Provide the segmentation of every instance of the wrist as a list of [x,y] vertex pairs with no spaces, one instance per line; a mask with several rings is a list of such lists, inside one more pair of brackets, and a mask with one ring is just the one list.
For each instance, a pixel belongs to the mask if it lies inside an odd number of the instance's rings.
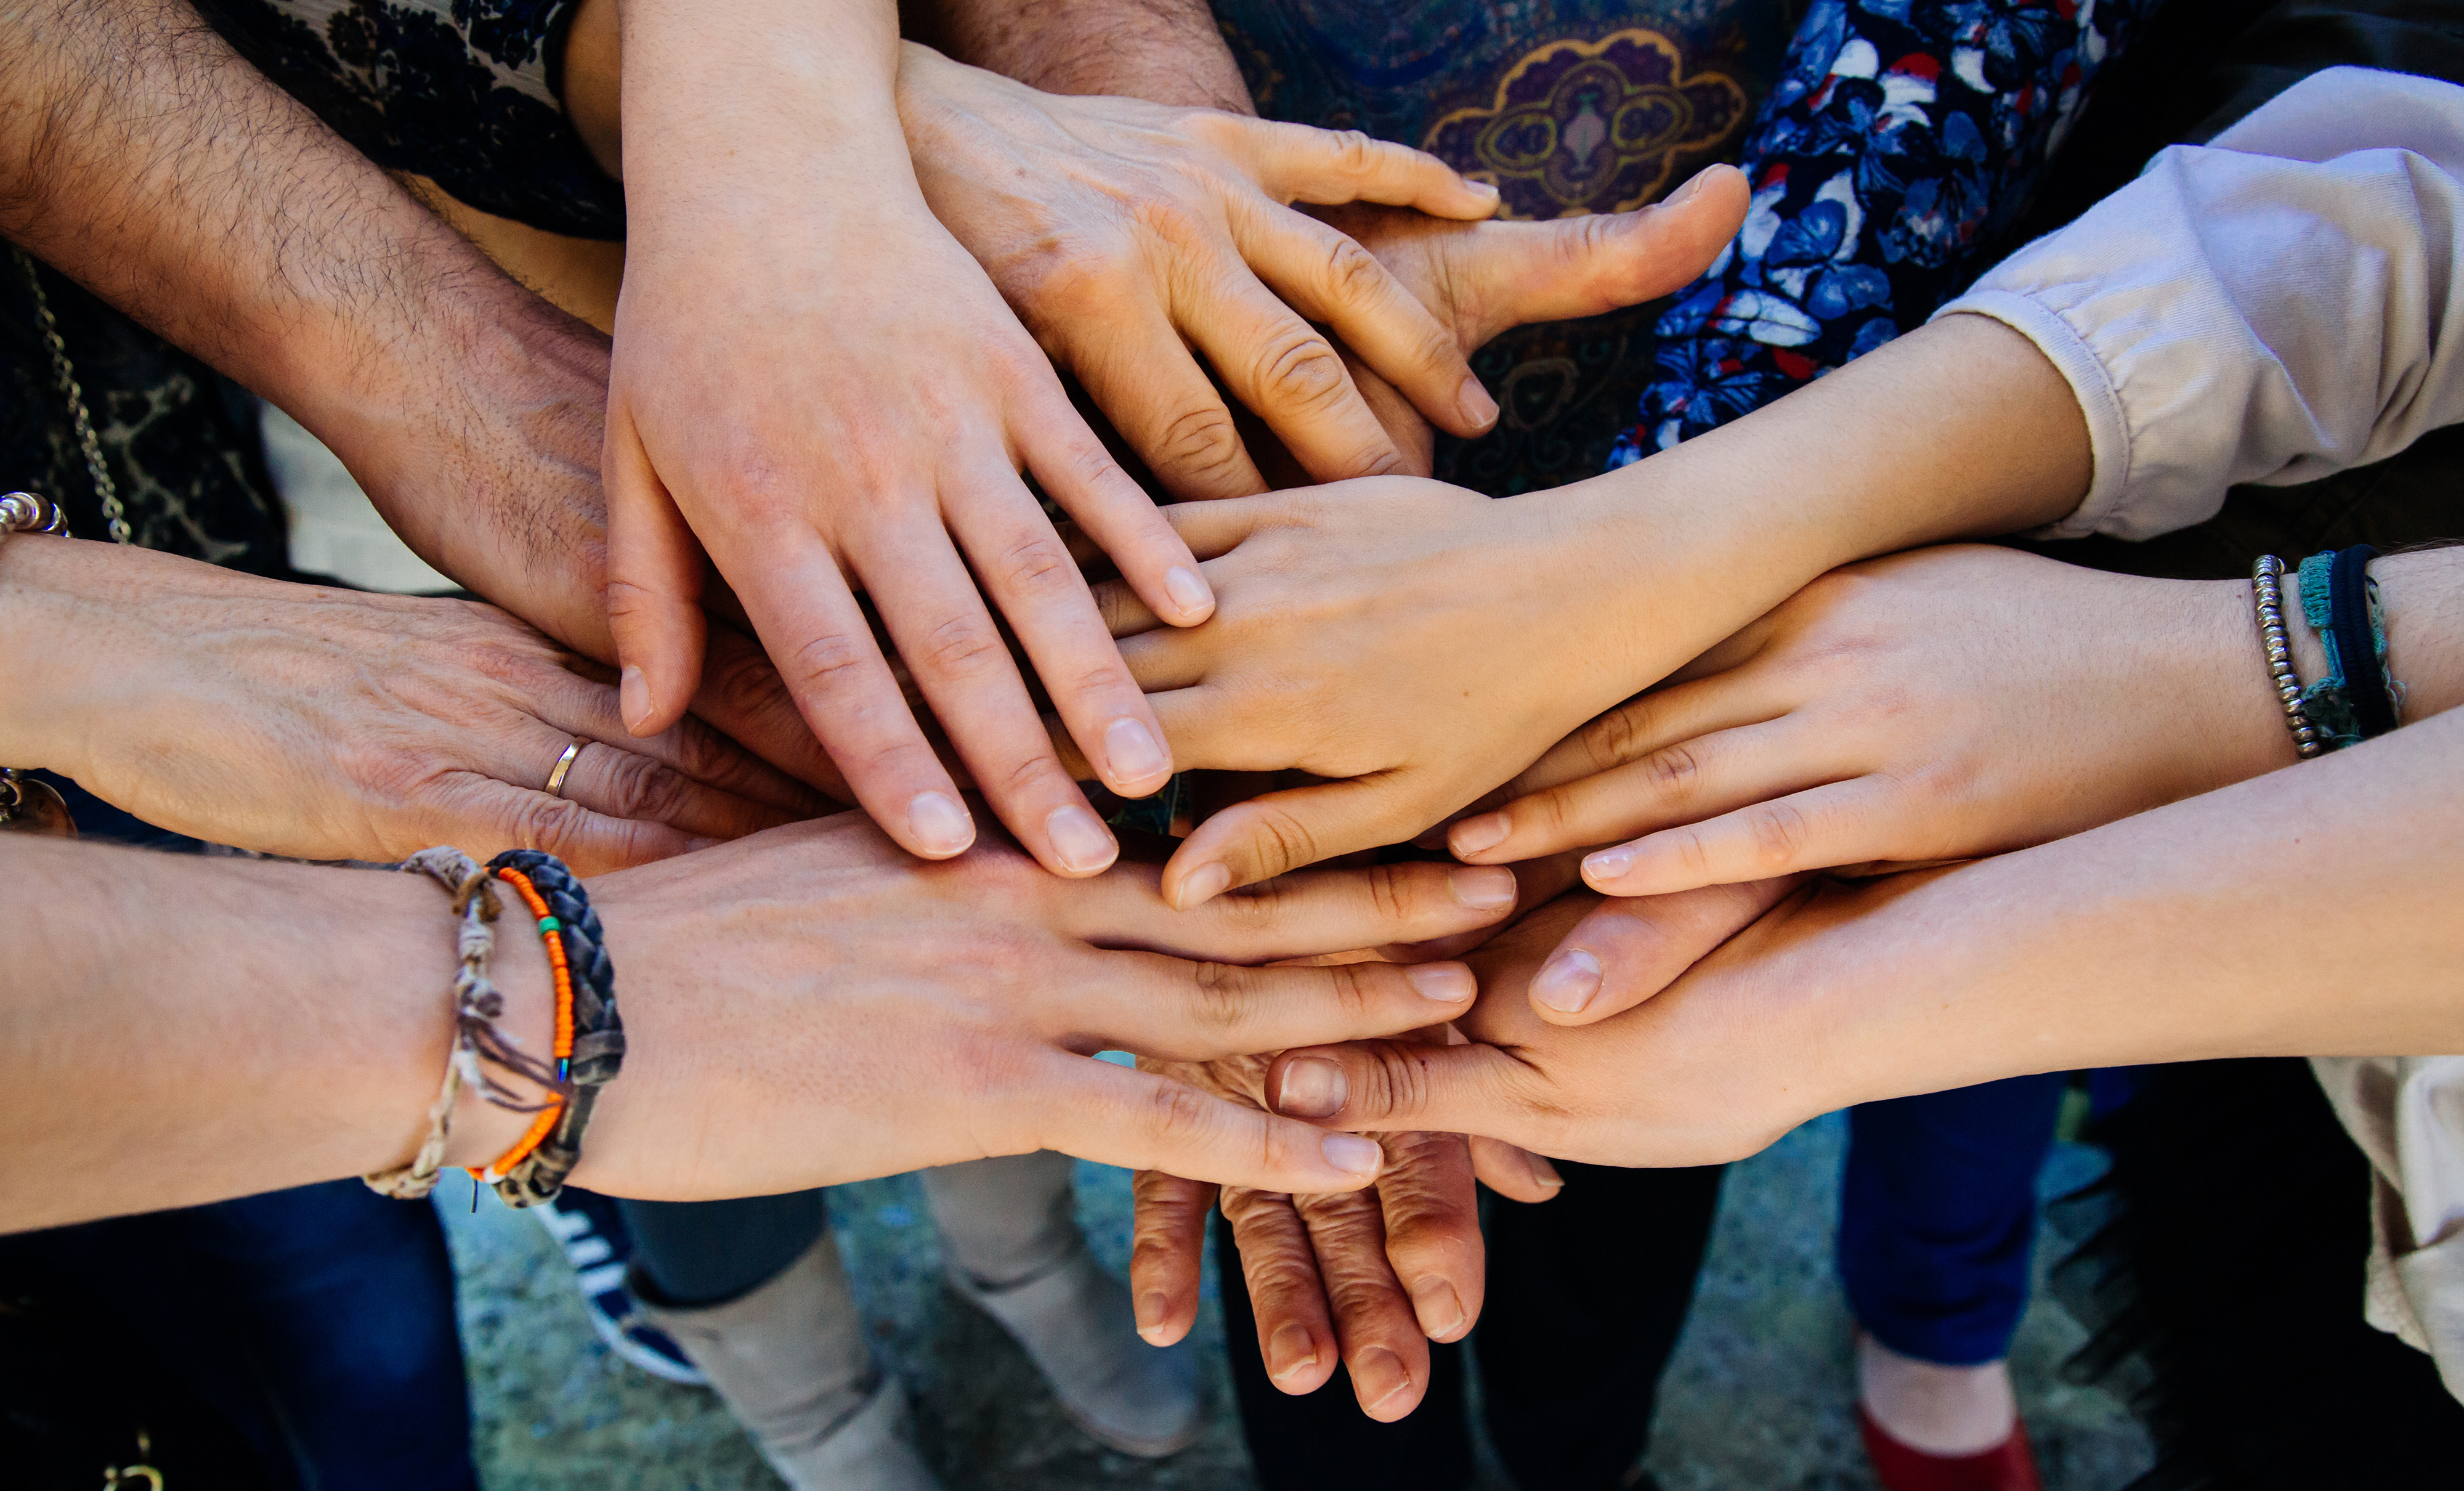
[[[85,738],[94,679],[103,660],[94,656],[91,637],[79,615],[88,580],[112,546],[58,536],[18,534],[0,540],[0,634],[9,639],[0,659],[0,766],[21,768],[41,768],[77,778],[83,764],[77,744]],[[111,658],[109,668],[125,668],[127,658]]]
[[[488,974],[503,1001],[497,1030],[516,1049],[553,1065],[555,1000],[551,967],[538,924],[510,887],[495,885],[499,907]],[[536,1115],[498,1107],[465,1083],[457,1097],[446,1154],[448,1168],[483,1168],[513,1148],[529,1129]],[[553,1094],[512,1073],[491,1067],[488,1075],[530,1102],[552,1102]],[[449,987],[453,968],[450,956],[440,972]],[[439,1011],[451,1012],[451,995],[439,999]],[[440,907],[436,915],[450,924],[451,918]],[[440,1059],[434,1073],[441,1081],[444,1067]]]

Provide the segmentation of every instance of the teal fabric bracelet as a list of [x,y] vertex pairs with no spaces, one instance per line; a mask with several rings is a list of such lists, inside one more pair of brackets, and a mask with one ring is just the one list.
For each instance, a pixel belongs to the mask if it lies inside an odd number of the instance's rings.
[[[2353,668],[2348,664],[2334,623],[2332,575],[2338,551],[2327,550],[2303,559],[2297,578],[2303,616],[2322,645],[2327,663],[2325,676],[2303,689],[2299,705],[2328,749],[2343,749],[2366,738],[2350,691]],[[2374,667],[2367,670],[2385,682],[2391,705],[2401,701],[2401,685],[2394,683],[2387,668],[2387,647],[2383,609],[2377,582],[2364,572],[2364,591]]]

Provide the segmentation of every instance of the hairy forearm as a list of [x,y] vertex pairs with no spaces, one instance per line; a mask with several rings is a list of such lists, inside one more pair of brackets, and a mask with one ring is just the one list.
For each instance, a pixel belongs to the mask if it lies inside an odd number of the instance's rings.
[[[2454,973],[2464,963],[2464,919],[2454,915],[2454,887],[2464,883],[2464,793],[2453,766],[2464,753],[2464,712],[2452,711],[2340,754],[1933,879],[1805,947],[1820,947],[1819,968],[1781,956],[1767,970],[1798,984],[1785,999],[1809,1017],[1834,1105],[2050,1070],[2246,1056],[2406,1055],[2464,1051],[2464,999]],[[1749,966],[1756,929],[1737,946]]]
[[599,589],[597,460],[605,403],[605,340],[509,280],[471,245],[245,61],[178,0],[35,0],[0,9],[0,230],[141,321],[288,411],[341,457],[391,523],[430,564],[583,650],[608,656]]
[[[425,877],[197,858],[0,835],[0,875],[20,891],[0,933],[0,1232],[186,1205],[381,1169],[405,1162],[418,1148],[447,1059],[455,938],[444,892]],[[544,953],[519,918],[501,922],[494,970],[510,1005],[505,1026],[531,1050],[545,1049],[548,1008]],[[456,1112],[450,1164],[483,1164],[512,1146],[528,1121],[466,1097]]]
[[1001,73],[1050,94],[1130,96],[1155,102],[1212,107],[1248,115],[1257,113],[1244,80],[1205,0],[923,0],[906,7],[910,34],[966,63]]
[[466,243],[240,57],[187,7],[169,0],[128,0],[107,5],[37,0],[0,12],[0,231],[157,330],[318,427],[379,418],[403,394],[402,344],[429,332],[433,307],[451,297],[520,298]]

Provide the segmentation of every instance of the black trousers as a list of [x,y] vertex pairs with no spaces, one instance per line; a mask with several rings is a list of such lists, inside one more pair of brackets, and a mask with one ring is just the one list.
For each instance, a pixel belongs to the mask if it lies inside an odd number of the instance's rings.
[[1488,1253],[1487,1294],[1481,1320],[1468,1343],[1432,1346],[1432,1380],[1420,1408],[1397,1423],[1380,1424],[1362,1415],[1344,1369],[1315,1393],[1295,1398],[1277,1390],[1266,1375],[1228,1223],[1216,1221],[1227,1342],[1238,1403],[1263,1491],[1445,1491],[1467,1484],[1472,1466],[1463,1355],[1466,1346],[1479,1356],[1485,1424],[1503,1461],[1522,1491],[1607,1491],[1621,1484],[1647,1446],[1657,1386],[1684,1322],[1716,1209],[1723,1168],[1631,1170],[1557,1162],[1567,1185],[1555,1199],[1533,1207],[1492,1198],[1485,1219]]

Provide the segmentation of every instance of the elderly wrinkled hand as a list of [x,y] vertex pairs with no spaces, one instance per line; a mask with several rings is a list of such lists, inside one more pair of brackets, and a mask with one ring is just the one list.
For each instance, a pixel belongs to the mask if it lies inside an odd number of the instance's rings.
[[602,671],[495,608],[458,600],[399,597],[269,581],[166,555],[61,538],[19,538],[2,548],[13,636],[41,639],[41,664],[11,683],[7,760],[56,768],[111,803],[163,828],[255,851],[312,859],[394,859],[439,841],[484,853],[514,847],[544,848],[587,870],[615,869],[821,812],[826,801],[693,717],[651,738],[633,738],[618,716],[616,690]]
[[[1295,1395],[1315,1391],[1343,1364],[1364,1413],[1382,1422],[1401,1418],[1417,1407],[1431,1379],[1427,1342],[1461,1340],[1478,1320],[1485,1290],[1485,1259],[1473,1179],[1522,1202],[1547,1201],[1561,1183],[1548,1162],[1499,1142],[1442,1132],[1391,1132],[1375,1136],[1384,1154],[1375,1184],[1361,1191],[1297,1194],[1193,1181],[1157,1169],[1141,1170],[1133,1180],[1136,1218],[1131,1272],[1141,1334],[1158,1346],[1179,1340],[1194,1324],[1207,1213],[1219,1205],[1234,1231],[1265,1370],[1280,1391]],[[1261,1110],[1272,1055],[1250,1055],[1205,1062],[1141,1061],[1141,1068]],[[1444,1042],[1438,1028],[1417,1037]]]

